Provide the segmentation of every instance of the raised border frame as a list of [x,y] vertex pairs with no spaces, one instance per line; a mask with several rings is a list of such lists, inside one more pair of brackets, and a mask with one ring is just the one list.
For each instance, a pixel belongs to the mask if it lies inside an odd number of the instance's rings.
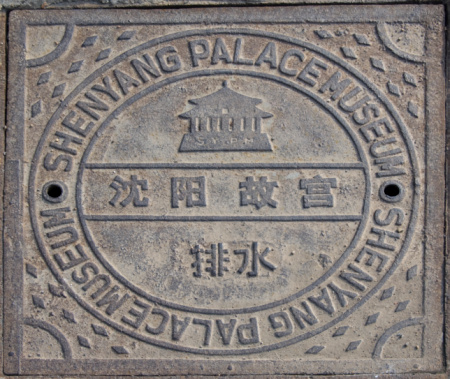
[[[346,22],[431,22],[431,18],[444,10],[442,6],[425,5],[387,6],[357,6],[364,11],[364,16],[356,20],[347,6],[320,6],[249,8],[249,12],[242,12],[242,8],[224,8],[168,10],[126,10],[24,11],[10,13],[9,48],[9,67],[15,68],[9,71],[8,106],[8,126],[6,148],[4,204],[4,216],[5,224],[3,236],[4,260],[4,373],[15,375],[62,375],[66,374],[103,375],[137,375],[142,374],[165,375],[197,374],[208,375],[229,374],[228,366],[232,364],[238,374],[324,374],[328,372],[344,373],[349,371],[344,367],[352,362],[358,373],[384,372],[383,362],[343,361],[321,361],[321,373],[311,367],[319,362],[251,360],[245,362],[228,360],[139,360],[30,360],[21,358],[21,342],[23,318],[21,295],[23,291],[23,233],[21,220],[24,214],[24,183],[22,161],[25,144],[23,130],[25,119],[25,96],[24,79],[27,63],[24,56],[26,26],[40,24],[46,25],[66,23],[81,25],[129,24],[126,20],[133,18],[133,24],[190,24],[207,22],[220,24],[237,23],[285,23],[306,22],[323,23]],[[445,160],[444,99],[443,73],[430,57],[427,64],[427,88],[437,89],[426,93],[427,122],[426,157],[426,182],[425,227],[426,235],[425,252],[427,269],[425,273],[426,291],[426,307],[434,310],[435,319],[429,320],[434,332],[425,334],[425,340],[435,336],[443,326],[443,278],[445,190],[445,181],[443,176]],[[443,356],[423,362],[421,372],[438,372],[443,370]],[[432,52],[443,51],[441,40],[426,41]],[[392,360],[397,369],[396,373],[409,371],[402,360]],[[433,54],[432,58],[442,58]],[[430,278],[439,278],[435,282]]]

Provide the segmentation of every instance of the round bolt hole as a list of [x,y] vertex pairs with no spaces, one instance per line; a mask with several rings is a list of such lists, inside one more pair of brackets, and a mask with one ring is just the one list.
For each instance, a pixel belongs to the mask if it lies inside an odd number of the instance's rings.
[[46,183],[43,188],[42,195],[44,199],[45,200],[52,203],[59,203],[63,201],[67,198],[67,189],[66,185],[62,182],[58,181],[53,181]]
[[382,184],[379,191],[380,198],[386,202],[392,203],[401,201],[405,195],[405,190],[403,186],[400,182],[392,180],[393,181],[388,181]]
[[62,195],[63,191],[62,187],[58,185],[54,184],[51,185],[47,187],[47,195],[52,198],[54,199],[59,197]]
[[398,185],[394,184],[388,184],[384,189],[384,194],[387,196],[391,197],[395,197],[399,195],[401,190],[400,189]]

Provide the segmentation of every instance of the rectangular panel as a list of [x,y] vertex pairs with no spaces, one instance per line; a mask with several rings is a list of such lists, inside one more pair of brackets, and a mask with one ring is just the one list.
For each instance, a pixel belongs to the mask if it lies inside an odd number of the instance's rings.
[[160,375],[383,373],[439,372],[442,368],[442,292],[444,181],[443,7],[439,6],[390,6],[343,6],[157,10],[15,11],[10,16],[9,99],[5,170],[4,285],[4,373],[26,375],[138,375],[142,373]]

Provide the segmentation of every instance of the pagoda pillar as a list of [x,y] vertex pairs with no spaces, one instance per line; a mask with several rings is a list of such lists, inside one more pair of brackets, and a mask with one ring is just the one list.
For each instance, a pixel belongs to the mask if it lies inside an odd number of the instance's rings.
[[222,115],[221,118],[221,131],[226,133],[230,133],[230,120],[231,120],[229,116],[227,115]]
[[261,119],[260,117],[256,117],[254,118],[255,126],[255,133],[261,133]]
[[253,118],[251,117],[244,117],[244,131],[252,131],[252,126]]

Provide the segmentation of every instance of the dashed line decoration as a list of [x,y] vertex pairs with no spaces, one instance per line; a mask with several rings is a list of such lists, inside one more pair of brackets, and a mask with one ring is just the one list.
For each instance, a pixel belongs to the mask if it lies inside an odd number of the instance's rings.
[[366,321],[365,326],[366,326],[376,323],[377,320],[380,314],[380,312],[373,314],[368,317]]
[[116,39],[120,41],[124,40],[128,40],[132,38],[136,33],[137,32],[133,30],[129,30],[122,33],[122,34]]
[[108,336],[107,330],[103,327],[98,325],[92,324],[91,325],[93,329],[95,334],[100,335],[105,337],[109,337]]
[[35,278],[37,278],[37,271],[36,267],[28,263],[26,263],[26,272],[31,276]]
[[343,336],[346,332],[348,330],[349,326],[341,326],[343,327],[339,327],[336,331],[332,336],[332,337],[336,337]]
[[[353,36],[357,44],[363,46],[370,46],[371,42],[367,36],[363,34],[354,33]],[[353,49],[342,45],[341,52],[345,58],[355,60],[359,58]],[[385,72],[384,62],[380,59],[372,57],[370,59],[371,66],[378,71]],[[414,75],[407,72],[403,72],[403,81],[407,84],[411,86],[417,87],[417,81]],[[419,118],[419,111],[418,107],[413,101],[408,102],[407,111],[412,117]],[[136,35],[136,30],[126,30],[117,37],[117,41],[125,41],[130,39]],[[31,117],[33,118],[39,115],[42,111],[42,104],[40,99],[31,106]],[[389,93],[398,97],[402,96],[400,89],[396,84],[388,81],[387,88]],[[63,95],[67,83],[62,83],[53,88],[52,99]],[[99,40],[97,34],[86,38],[81,46],[82,48],[91,47]],[[71,74],[79,71],[84,63],[84,60],[72,62],[67,74]],[[314,34],[321,39],[329,39],[334,37],[333,34],[326,30],[314,30]],[[37,85],[47,84],[53,72],[49,71],[41,74],[38,80]],[[111,53],[111,48],[106,48],[100,52],[95,60],[97,62],[107,59]]]
[[352,341],[347,347],[345,351],[347,352],[356,350],[359,346],[361,344],[362,340],[358,340],[356,341]]
[[417,270],[417,265],[414,266],[407,270],[406,276],[406,280],[409,281],[414,278],[417,274],[418,268]]
[[398,86],[391,82],[388,82],[387,85],[388,92],[395,96],[400,97],[402,95]]
[[66,83],[62,83],[62,84],[56,86],[53,91],[52,96],[52,98],[55,98],[61,96],[64,92],[66,85]]
[[39,115],[42,111],[42,105],[41,100],[36,101],[31,107],[31,117],[33,118]]
[[407,109],[408,111],[413,117],[418,118],[419,116],[419,111],[418,107],[414,102],[410,101],[409,100]]
[[406,72],[403,73],[403,78],[404,82],[412,86],[417,87],[417,83],[416,79],[413,75]]
[[333,38],[333,35],[329,32],[325,30],[315,30],[314,33],[321,39],[328,39]]
[[90,47],[94,45],[98,38],[98,37],[99,36],[95,35],[87,38],[86,39],[81,46],[81,47],[85,48],[86,47]]
[[80,60],[80,61],[73,62],[70,67],[68,71],[69,74],[77,72],[80,70],[83,64],[84,60]]
[[371,57],[370,60],[370,62],[373,68],[383,72],[385,72],[385,69],[383,61],[379,59]]
[[370,46],[371,44],[367,37],[367,36],[360,34],[355,34],[357,33],[353,34],[353,35],[356,41],[359,45]]
[[317,354],[325,348],[326,347],[317,345],[315,346],[314,346],[309,349],[304,353],[308,354]]
[[[386,69],[383,60],[374,57],[370,57],[370,63],[373,69],[386,73]],[[370,46],[371,42],[367,36],[363,34],[355,33],[354,32],[353,37],[358,45],[363,46]],[[386,83],[388,93],[397,97],[401,97],[402,93],[399,86],[390,81]],[[349,47],[343,46],[340,49],[345,58],[354,60],[358,59],[358,57],[353,49]],[[415,87],[417,87],[417,81],[414,75],[407,72],[403,72],[403,81],[408,85]],[[413,102],[409,100],[407,108],[408,113],[413,117],[418,118],[419,116],[419,107]],[[332,34],[326,30],[314,30],[314,33],[321,39],[333,38]]]
[[397,306],[395,310],[395,312],[399,312],[404,311],[407,307],[410,301],[408,300],[406,301],[400,302]]
[[35,307],[41,308],[42,309],[46,309],[45,303],[44,303],[43,299],[35,295],[32,295],[32,301]]
[[52,71],[47,71],[49,72],[42,73],[39,77],[37,84],[38,86],[41,85],[48,83],[49,80],[52,74]]
[[386,300],[392,296],[395,289],[395,287],[394,286],[384,290],[380,298],[380,301]]
[[129,352],[124,348],[126,347],[120,346],[112,346],[111,349],[117,354],[129,354]]
[[48,288],[49,288],[49,292],[54,296],[58,297],[62,297],[66,298],[66,296],[64,293],[64,289],[61,287],[53,285],[54,284],[49,283]]
[[341,46],[341,51],[344,56],[345,57],[349,59],[353,59],[353,60],[358,58],[354,51],[351,48],[343,46],[342,48]]
[[90,349],[91,347],[90,343],[88,339],[82,336],[77,336],[78,342],[80,346]]
[[[83,67],[84,60],[80,60],[72,62],[67,72],[69,74],[75,73],[79,71]],[[136,30],[127,30],[120,34],[117,38],[118,41],[126,41],[131,39],[136,34]],[[81,46],[83,48],[92,47],[96,43],[98,39],[98,35],[92,35],[85,39]],[[52,94],[52,99],[63,95],[67,83],[62,83],[55,87]],[[37,85],[42,85],[48,83],[53,72],[49,71],[48,72],[42,73],[37,81]],[[42,111],[41,101],[40,100],[31,106],[31,118],[35,117],[41,113]],[[111,48],[108,48],[101,51],[94,62],[98,62],[108,58],[112,52]]]
[[66,320],[71,323],[77,323],[75,319],[75,317],[73,313],[64,309],[63,310],[63,315]]
[[96,62],[103,60],[108,58],[111,52],[111,48],[107,48],[107,49],[102,50],[98,55],[96,59]]

